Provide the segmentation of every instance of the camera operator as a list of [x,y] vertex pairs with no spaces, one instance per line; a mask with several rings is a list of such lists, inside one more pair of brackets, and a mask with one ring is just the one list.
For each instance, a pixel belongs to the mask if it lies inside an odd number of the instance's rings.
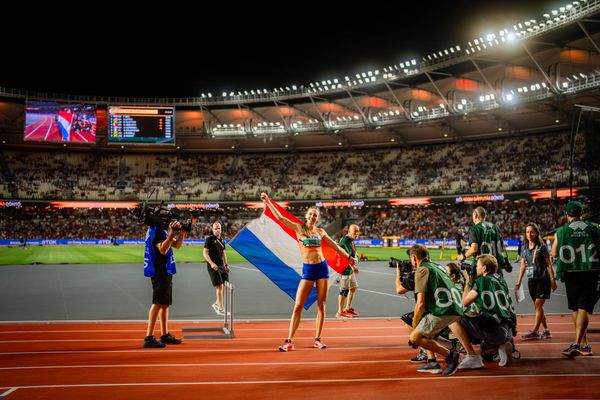
[[[165,229],[167,222],[155,223],[148,228],[145,243],[144,266],[144,276],[151,277],[153,293],[153,303],[149,311],[147,330],[143,345],[144,348],[162,348],[169,344],[180,344],[181,340],[170,334],[168,330],[168,309],[172,302],[172,277],[176,272],[176,266],[172,247],[180,248],[186,233],[181,228],[181,223],[177,221],[171,221],[168,225],[168,233]],[[157,318],[160,318],[161,338],[158,342],[153,334]],[[176,232],[179,232],[176,239]]]
[[[414,290],[415,281],[414,280],[415,269],[410,261],[406,260],[399,260],[392,258],[391,266],[395,264],[396,272],[395,286],[397,294],[402,295]],[[425,365],[417,368],[417,372],[426,372],[434,374],[442,373],[441,367],[437,361],[435,353],[431,351],[419,348],[419,354],[409,360],[412,363],[425,363]],[[409,335],[411,334],[413,329],[412,324],[413,311],[402,316],[402,319],[406,324]],[[411,250],[407,250],[407,254],[409,254]]]
[[481,349],[488,349],[498,346],[498,353],[500,358],[499,366],[507,366],[511,364],[513,347],[512,343],[513,329],[516,323],[516,317],[514,313],[508,287],[504,279],[497,273],[498,265],[496,258],[488,253],[477,257],[476,272],[475,277],[470,274],[466,274],[467,281],[462,296],[463,304],[465,308],[473,304],[475,305],[475,315],[469,315],[468,311],[461,319],[461,323],[471,338],[482,340]]
[[207,262],[207,268],[212,284],[215,288],[216,294],[216,301],[211,305],[217,315],[224,315],[223,297],[224,289],[224,282],[229,281],[229,275],[230,269],[225,251],[225,241],[222,237],[222,228],[220,222],[215,222],[212,226],[212,235],[206,238],[203,253],[204,258]]
[[[445,357],[446,368],[442,373],[447,376],[453,375],[457,368],[464,369],[471,369],[482,368],[483,364],[480,357],[476,355],[459,320],[463,313],[460,294],[443,267],[430,261],[428,257],[428,252],[424,245],[413,245],[409,251],[411,264],[416,268],[415,279],[415,287],[416,301],[413,318],[413,330],[410,335],[410,340],[413,344]],[[454,350],[449,350],[434,340],[435,336],[448,326],[466,350],[468,354],[459,367],[459,353]]]
[[498,274],[502,276],[502,269],[506,269],[510,274],[512,267],[508,259],[502,238],[498,228],[495,224],[486,221],[487,211],[482,207],[476,207],[472,214],[472,220],[474,224],[470,229],[469,236],[470,248],[463,254],[457,255],[457,260],[462,262],[470,257],[474,257],[473,264],[475,264],[475,257],[482,254],[492,254],[498,261],[499,267]]

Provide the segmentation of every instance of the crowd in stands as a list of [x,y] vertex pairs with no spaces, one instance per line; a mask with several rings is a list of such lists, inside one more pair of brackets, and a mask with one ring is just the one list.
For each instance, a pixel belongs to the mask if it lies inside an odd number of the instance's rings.
[[[496,223],[505,239],[513,239],[523,235],[526,223],[536,222],[543,232],[549,232],[564,223],[564,207],[566,199],[542,199],[493,202],[481,204],[448,204],[439,203],[422,206],[372,207],[321,208],[321,220],[319,225],[328,229],[331,235],[339,235],[342,227],[357,222],[361,228],[361,239],[377,239],[387,236],[395,236],[404,239],[442,239],[445,235],[452,240],[455,236],[457,229],[462,227],[466,230],[472,225],[471,218],[472,209],[478,205],[482,205],[488,210],[488,221]],[[143,239],[147,228],[137,220],[130,209],[100,209],[36,207],[26,206],[19,208],[9,207],[0,209],[0,239],[113,239]],[[262,208],[254,209],[237,207],[202,212],[189,237],[193,239],[203,238],[210,235],[212,222],[219,221],[222,225],[225,238],[232,238],[246,223],[260,215]],[[303,220],[306,207],[292,206],[290,212]]]
[[[178,201],[196,201],[257,200],[260,191],[267,191],[274,199],[354,199],[510,191],[525,189],[549,189],[566,186],[569,179],[569,133],[553,133],[471,142],[372,150],[299,153],[247,154],[177,154],[165,155],[145,154],[0,151],[0,198],[10,199],[113,200],[145,200],[152,189],[156,187],[159,200]],[[584,150],[583,136],[576,140],[574,171],[576,186],[587,186],[588,174],[583,158]]]
[[[361,237],[366,238],[380,238],[386,236],[394,236],[404,239],[442,239],[445,235],[450,239],[456,238],[457,229],[462,228],[466,231],[472,224],[471,216],[473,208],[477,205],[437,204],[432,204],[427,206],[402,207],[383,209],[372,209],[367,211],[362,222],[362,228]],[[566,222],[564,214],[564,206],[567,200],[544,199],[533,201],[524,200],[495,202],[490,202],[482,204],[488,213],[487,221],[495,223],[499,228],[504,239],[516,239],[524,235],[526,223],[533,222],[538,224],[542,232],[549,232]]]

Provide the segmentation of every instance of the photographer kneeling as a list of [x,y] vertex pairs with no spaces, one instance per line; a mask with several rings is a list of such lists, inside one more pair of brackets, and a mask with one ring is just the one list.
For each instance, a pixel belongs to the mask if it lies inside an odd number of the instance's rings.
[[476,316],[470,316],[466,313],[461,322],[470,337],[481,340],[481,349],[497,347],[500,359],[499,366],[509,366],[512,361],[512,335],[516,322],[516,318],[506,282],[498,273],[498,263],[495,257],[489,254],[484,254],[477,257],[475,276],[467,275],[467,282],[462,296],[464,308],[474,304]]
[[459,369],[471,369],[482,368],[483,364],[480,357],[476,355],[465,331],[459,322],[463,312],[460,294],[446,272],[445,268],[428,260],[428,251],[424,245],[413,245],[409,251],[411,264],[416,267],[415,280],[415,287],[416,301],[412,324],[413,329],[410,335],[410,340],[413,344],[445,357],[446,368],[442,373],[447,376],[454,374],[459,366],[459,352],[447,349],[434,340],[435,336],[448,326],[466,350],[468,354],[461,364]]
[[[181,340],[171,335],[168,330],[168,309],[172,302],[172,277],[176,272],[176,266],[172,247],[181,248],[186,231],[182,229],[182,224],[178,221],[171,221],[166,232],[166,222],[159,223],[155,221],[148,229],[145,242],[144,267],[144,276],[151,277],[153,293],[153,303],[149,311],[147,331],[143,344],[143,348],[162,348],[169,344],[180,344]],[[161,338],[158,342],[153,334],[157,318],[160,318]],[[180,233],[175,239],[176,232]]]

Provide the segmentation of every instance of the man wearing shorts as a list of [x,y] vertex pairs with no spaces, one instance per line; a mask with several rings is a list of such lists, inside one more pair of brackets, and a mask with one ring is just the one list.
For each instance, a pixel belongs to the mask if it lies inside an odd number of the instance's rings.
[[474,369],[484,367],[481,358],[476,355],[474,350],[468,339],[467,334],[459,322],[460,318],[463,314],[462,301],[461,295],[448,275],[444,267],[434,263],[428,259],[428,251],[424,245],[413,245],[409,250],[411,264],[416,267],[415,278],[415,287],[416,301],[413,318],[413,329],[409,337],[411,343],[445,357],[446,367],[442,373],[447,376],[454,375],[459,365],[459,352],[447,349],[434,340],[437,334],[448,326],[466,350],[468,355],[468,362],[463,365],[461,369]]
[[565,284],[567,295],[568,308],[572,311],[572,316],[575,329],[575,340],[568,348],[562,351],[563,355],[571,358],[579,356],[585,353],[591,353],[591,347],[586,344],[586,332],[589,322],[589,315],[593,313],[595,305],[600,297],[600,265],[598,254],[600,243],[600,231],[599,226],[591,222],[581,220],[582,204],[576,201],[571,201],[566,206],[566,213],[568,222],[557,230],[551,253],[552,257],[557,258],[556,274]]
[[[340,291],[338,307],[337,318],[349,318],[356,317],[360,314],[353,309],[353,302],[358,285],[356,275],[359,271],[355,264],[353,265],[349,265],[342,273],[340,277]],[[353,241],[359,236],[359,226],[353,223],[348,229],[347,233],[338,243],[349,255],[357,261],[356,256],[356,248]]]
[[222,237],[222,228],[220,222],[215,222],[212,226],[212,230],[213,234],[206,239],[203,253],[204,257],[207,262],[207,269],[213,286],[216,292],[216,301],[211,305],[217,315],[224,315],[223,296],[224,282],[229,281],[229,275],[230,269],[225,252],[225,241]]
[[[147,232],[145,243],[144,266],[144,276],[151,277],[153,293],[152,305],[149,312],[146,336],[143,343],[143,348],[163,348],[168,344],[180,344],[181,340],[170,334],[168,330],[168,309],[172,302],[172,277],[176,272],[176,266],[172,248],[180,248],[186,233],[181,228],[181,223],[173,220],[168,226],[168,233],[165,229],[167,224],[159,224],[150,226]],[[155,339],[153,332],[158,317],[160,321],[161,335],[160,342]],[[178,232],[178,238],[174,237]]]

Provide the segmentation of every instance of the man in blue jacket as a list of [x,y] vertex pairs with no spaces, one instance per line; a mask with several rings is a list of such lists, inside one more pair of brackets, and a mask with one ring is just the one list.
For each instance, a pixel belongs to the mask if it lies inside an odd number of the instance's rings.
[[[145,243],[144,268],[144,275],[151,278],[152,282],[153,296],[152,305],[149,311],[147,330],[143,344],[143,348],[163,348],[168,344],[180,344],[181,340],[170,334],[168,330],[168,309],[172,302],[172,278],[176,271],[176,266],[172,247],[180,248],[186,233],[181,228],[181,223],[173,220],[165,231],[165,225],[160,224],[149,226],[147,233]],[[153,333],[157,318],[160,318],[161,339],[157,341]]]

